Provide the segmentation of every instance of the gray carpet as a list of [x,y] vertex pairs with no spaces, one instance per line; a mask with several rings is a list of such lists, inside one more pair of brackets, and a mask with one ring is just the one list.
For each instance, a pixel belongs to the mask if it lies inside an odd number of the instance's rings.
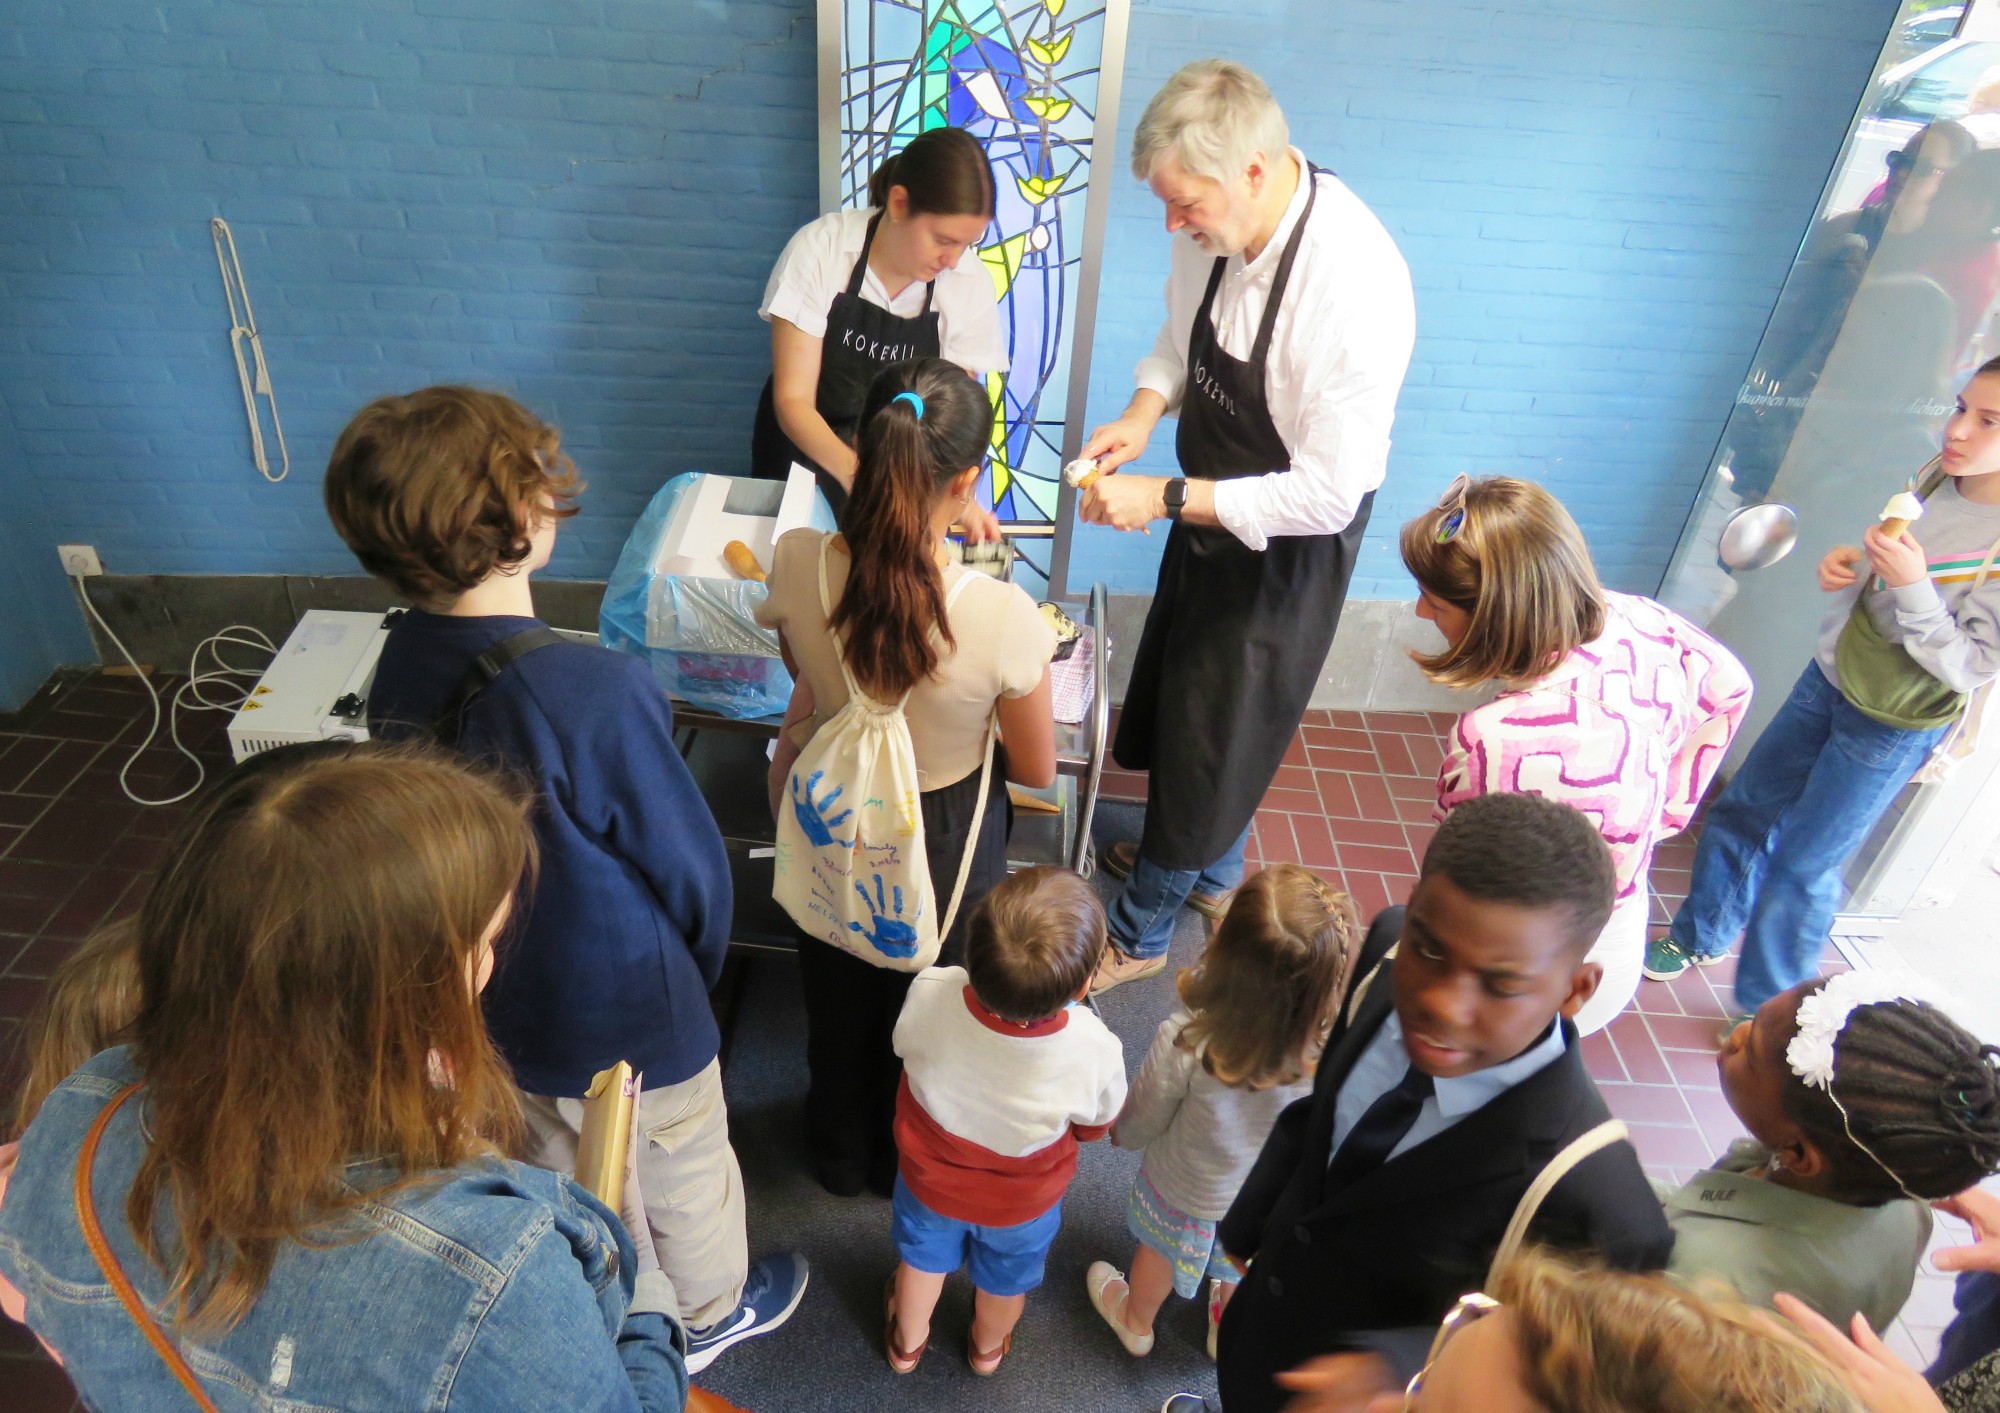
[[[1129,1357],[1090,1306],[1083,1284],[1085,1268],[1097,1258],[1125,1267],[1134,1244],[1124,1224],[1125,1196],[1139,1158],[1103,1141],[1085,1146],[1042,1287],[1031,1295],[1010,1357],[990,1380],[972,1375],[965,1361],[973,1289],[963,1271],[950,1280],[937,1310],[929,1352],[916,1372],[899,1378],[887,1366],[882,1347],[882,1288],[894,1265],[888,1201],[870,1196],[842,1200],[827,1195],[810,1176],[802,1135],[804,1017],[797,966],[787,957],[758,956],[744,962],[734,1035],[724,1065],[733,1139],[745,1175],[752,1252],[797,1247],[813,1264],[812,1282],[800,1307],[785,1328],[727,1351],[697,1382],[755,1413],[805,1413],[809,1410],[953,1409],[1153,1410],[1177,1389],[1214,1393],[1214,1373],[1205,1353],[1205,1317],[1201,1302],[1170,1299],[1160,1318],[1154,1351],[1144,1360]],[[1120,987],[1102,1000],[1100,1013],[1126,1045],[1128,1073],[1136,1072],[1158,1024],[1172,1006],[1171,971],[1193,959],[1203,936],[1197,916],[1184,909],[1178,920],[1169,975]],[[1106,805],[1098,816],[1098,840],[1137,837],[1138,807]],[[1101,875],[1097,886],[1107,899],[1117,885]]]

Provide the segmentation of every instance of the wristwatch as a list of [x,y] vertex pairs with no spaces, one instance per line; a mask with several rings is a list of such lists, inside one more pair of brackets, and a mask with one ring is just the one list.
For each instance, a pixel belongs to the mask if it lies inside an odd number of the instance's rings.
[[1179,521],[1187,499],[1188,485],[1184,478],[1172,478],[1167,481],[1163,491],[1163,498],[1166,518],[1172,521]]

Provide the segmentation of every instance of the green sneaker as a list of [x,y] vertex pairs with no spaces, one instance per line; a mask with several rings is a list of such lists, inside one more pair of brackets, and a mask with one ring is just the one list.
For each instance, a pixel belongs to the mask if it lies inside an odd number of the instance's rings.
[[1669,981],[1686,971],[1691,966],[1712,966],[1726,959],[1727,953],[1706,954],[1684,950],[1668,935],[1648,942],[1642,972],[1646,978],[1656,981]]

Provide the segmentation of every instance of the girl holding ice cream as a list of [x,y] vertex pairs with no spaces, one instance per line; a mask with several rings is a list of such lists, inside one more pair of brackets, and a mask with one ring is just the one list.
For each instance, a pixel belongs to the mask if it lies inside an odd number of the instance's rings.
[[1744,941],[1735,981],[1736,1008],[1746,1014],[1814,975],[1840,895],[1840,873],[1892,800],[1965,712],[1969,694],[2000,675],[2000,576],[1992,571],[2000,549],[2000,358],[1983,364],[1962,391],[1946,425],[1942,454],[1916,479],[1915,494],[1897,495],[1856,545],[1836,545],[1818,565],[1818,585],[1835,599],[1823,622],[1815,656],[1728,786],[1706,814],[1688,896],[1667,937],[1648,950],[1646,974],[1660,980],[1722,959],[1740,932]]

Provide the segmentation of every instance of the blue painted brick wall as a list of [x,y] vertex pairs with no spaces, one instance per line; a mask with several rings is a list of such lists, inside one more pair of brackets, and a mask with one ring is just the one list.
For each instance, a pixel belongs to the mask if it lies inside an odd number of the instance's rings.
[[[603,575],[644,498],[674,471],[741,466],[768,342],[752,311],[781,242],[815,211],[815,27],[811,0],[151,0],[50,0],[0,25],[0,394],[9,432],[5,490],[34,516],[10,516],[9,551],[33,560],[62,540],[96,543],[113,572],[352,572],[320,511],[318,481],[333,435],[369,396],[445,379],[503,388],[559,423],[593,487],[556,553],[555,574]],[[1575,507],[1614,582],[1650,588],[1663,563],[1894,7],[1893,0],[1430,0],[1134,0],[1121,149],[1102,169],[1115,186],[1093,378],[1092,420],[1115,414],[1157,325],[1167,252],[1155,202],[1122,168],[1142,103],[1185,60],[1227,52],[1267,74],[1311,155],[1340,169],[1396,232],[1416,274],[1421,335],[1356,596],[1405,593],[1390,545],[1395,525],[1461,468],[1543,476]],[[252,470],[207,221],[220,213],[234,226],[292,450],[293,479],[271,488]],[[1076,571],[1146,589],[1160,537],[1083,537]],[[77,651],[77,624],[49,623],[41,671]],[[31,597],[48,616],[72,614],[57,585]]]
[[[1341,174],[1383,219],[1411,263],[1419,334],[1397,417],[1394,451],[1351,592],[1358,599],[1412,594],[1394,547],[1395,530],[1462,471],[1532,477],[1554,488],[1579,519],[1608,582],[1650,593],[1656,586],[1895,10],[1895,0],[1433,0],[1418,6],[1402,0],[1136,0],[1089,410],[1093,425],[1117,414],[1159,325],[1168,252],[1158,205],[1122,164],[1144,102],[1180,64],[1220,52],[1258,68],[1285,107],[1297,145]],[[1085,528],[1077,543],[1076,575],[1104,577],[1120,590],[1149,590],[1161,540]],[[1170,468],[1172,423],[1164,423],[1143,465]]]
[[[678,470],[746,463],[751,408],[768,364],[768,334],[753,313],[777,250],[816,209],[814,26],[812,0],[339,0],[71,0],[22,10],[0,36],[0,384],[15,453],[8,467],[49,511],[40,538],[94,542],[113,572],[355,572],[352,559],[326,526],[318,489],[331,439],[365,399],[434,381],[463,381],[507,390],[559,424],[593,487],[559,545],[553,573],[602,576],[649,492]],[[293,458],[290,481],[268,487],[253,470],[208,219],[232,223]]]

